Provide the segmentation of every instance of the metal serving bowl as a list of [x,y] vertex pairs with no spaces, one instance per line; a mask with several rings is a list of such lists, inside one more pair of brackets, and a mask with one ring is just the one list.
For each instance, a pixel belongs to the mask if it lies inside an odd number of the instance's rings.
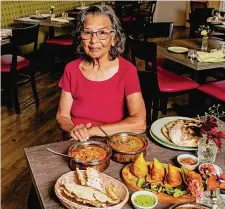
[[144,145],[141,149],[134,152],[131,152],[119,151],[113,148],[111,145],[112,142],[109,140],[108,139],[107,144],[111,147],[112,151],[112,159],[118,162],[123,163],[130,163],[134,161],[139,155],[142,151],[143,152],[145,156],[146,152],[146,149],[148,145],[148,141],[147,140],[144,136],[137,134],[129,132],[123,132],[121,133],[117,133],[111,136],[111,138],[112,140],[117,137],[119,136],[123,137],[128,136],[133,136],[138,138],[142,140],[144,144]]
[[180,204],[177,204],[170,207],[169,209],[181,209],[185,208],[186,209],[186,208],[195,209],[209,209],[211,208],[207,206],[202,204],[192,203],[184,203]]
[[80,142],[73,145],[69,148],[68,153],[69,156],[72,157],[72,150],[79,147],[80,146],[85,146],[96,145],[104,148],[107,153],[107,157],[105,159],[101,160],[96,160],[88,162],[83,162],[78,159],[74,158],[70,158],[69,161],[69,165],[71,169],[72,170],[76,170],[76,166],[77,167],[80,169],[85,169],[88,167],[92,167],[101,172],[107,169],[110,163],[110,158],[112,154],[112,151],[110,147],[106,144],[101,142],[95,141],[87,141],[83,142]]

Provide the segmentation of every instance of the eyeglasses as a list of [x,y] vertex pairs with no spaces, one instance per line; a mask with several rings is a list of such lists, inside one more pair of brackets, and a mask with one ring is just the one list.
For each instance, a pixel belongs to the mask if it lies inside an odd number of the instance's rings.
[[85,30],[81,32],[81,38],[84,40],[88,40],[92,38],[95,33],[96,35],[97,36],[99,40],[106,40],[113,31],[100,30],[95,32],[87,30]]

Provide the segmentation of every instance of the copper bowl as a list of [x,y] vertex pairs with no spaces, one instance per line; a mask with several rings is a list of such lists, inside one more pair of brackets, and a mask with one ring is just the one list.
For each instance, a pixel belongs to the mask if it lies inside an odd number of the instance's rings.
[[107,153],[107,157],[105,159],[101,160],[95,160],[87,162],[80,161],[79,159],[74,158],[70,158],[69,161],[69,165],[71,169],[72,170],[76,170],[76,167],[83,170],[87,168],[88,167],[92,167],[100,172],[101,172],[107,169],[110,163],[110,158],[112,154],[112,151],[110,147],[106,144],[101,142],[95,141],[86,141],[84,142],[80,142],[73,145],[69,148],[68,153],[69,156],[72,157],[72,150],[79,147],[79,146],[83,147],[85,146],[96,145],[104,148]]
[[147,140],[144,136],[137,134],[129,132],[123,132],[121,133],[117,133],[111,136],[111,138],[112,140],[117,137],[119,136],[123,137],[132,136],[139,138],[144,144],[142,148],[136,151],[132,152],[123,151],[119,151],[111,146],[112,141],[108,140],[107,144],[111,147],[112,151],[112,160],[117,161],[115,162],[126,163],[130,163],[134,161],[139,155],[142,151],[143,152],[145,157],[146,153],[146,149],[148,145],[148,141]]

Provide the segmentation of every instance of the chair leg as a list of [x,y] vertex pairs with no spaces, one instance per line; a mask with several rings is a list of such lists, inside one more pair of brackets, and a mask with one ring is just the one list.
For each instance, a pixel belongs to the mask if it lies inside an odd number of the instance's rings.
[[161,96],[160,99],[160,110],[163,115],[167,115],[167,109],[168,97],[166,96]]
[[13,102],[15,109],[16,114],[20,114],[20,106],[18,97],[18,93],[16,80],[16,76],[12,77],[12,94]]
[[37,108],[39,105],[39,101],[36,85],[35,76],[33,72],[31,74],[31,83],[33,94]]
[[158,118],[159,103],[159,98],[154,98],[153,101],[153,109],[152,118],[152,122],[156,121]]

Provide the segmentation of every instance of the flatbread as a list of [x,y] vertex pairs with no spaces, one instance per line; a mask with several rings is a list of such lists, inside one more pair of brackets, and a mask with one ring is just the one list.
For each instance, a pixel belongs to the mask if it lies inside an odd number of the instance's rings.
[[164,125],[161,130],[165,137],[175,144],[179,146],[194,147],[195,147],[198,145],[198,141],[200,137],[201,139],[200,131],[200,127],[201,123],[199,120],[191,119],[179,119],[170,122]]

